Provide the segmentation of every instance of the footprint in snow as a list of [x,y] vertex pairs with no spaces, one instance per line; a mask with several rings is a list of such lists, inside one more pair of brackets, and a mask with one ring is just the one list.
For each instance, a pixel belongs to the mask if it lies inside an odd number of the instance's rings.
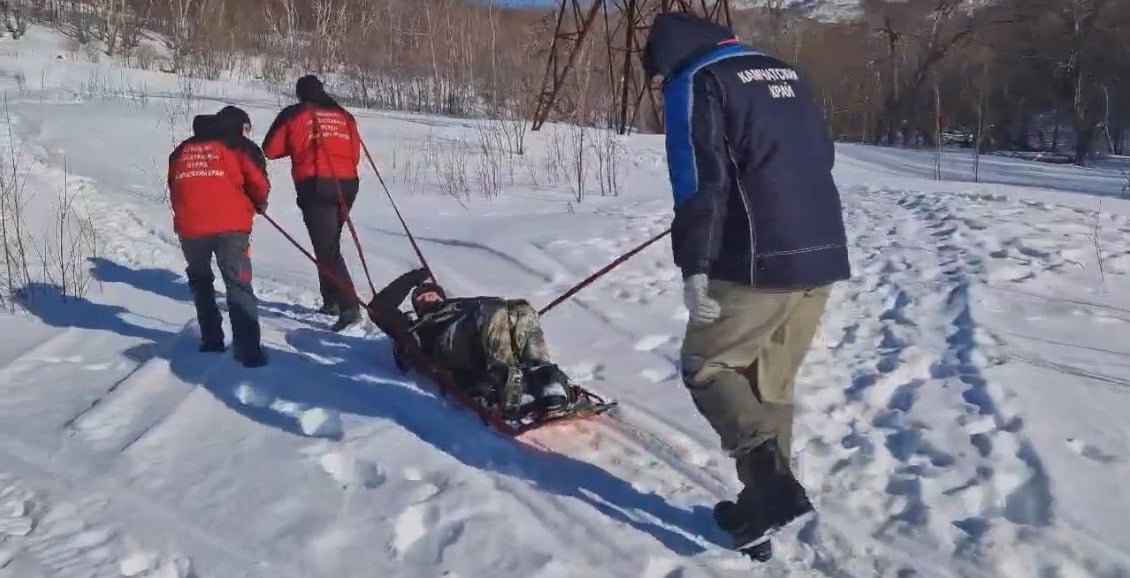
[[8,496],[0,505],[0,538],[7,537],[21,537],[29,535],[32,531],[34,525],[29,513],[32,504],[28,498],[21,496]]
[[324,471],[344,487],[361,487],[372,489],[382,484],[387,477],[378,464],[368,460],[356,458],[340,452],[329,452],[319,457],[319,462]]
[[274,400],[274,396],[263,389],[255,386],[249,383],[241,383],[236,388],[236,397],[242,404],[258,408],[265,408],[270,406]]
[[1068,446],[1072,451],[1081,456],[1099,463],[1105,464],[1109,464],[1117,460],[1116,456],[1110,454],[1103,451],[1099,448],[1082,440],[1070,438],[1067,441]]
[[1035,273],[1031,268],[1011,265],[1006,265],[991,270],[988,276],[990,283],[1011,282],[1021,282],[1029,280],[1035,277]]
[[599,363],[592,364],[588,363],[582,363],[563,368],[566,374],[572,377],[575,382],[582,383],[586,383],[596,381],[603,381],[605,378],[604,374],[605,366]]
[[669,370],[657,369],[646,369],[640,372],[640,376],[652,383],[660,383],[679,378],[678,374]]
[[139,577],[146,576],[152,571],[157,569],[160,561],[158,556],[150,552],[140,552],[128,556],[122,559],[119,564],[119,570],[123,577]]
[[647,352],[655,350],[671,341],[671,337],[667,335],[652,335],[642,339],[636,343],[635,348],[636,351]]
[[236,386],[234,393],[239,402],[247,406],[262,409],[270,409],[278,413],[295,419],[304,434],[311,437],[321,437],[333,439],[340,439],[343,434],[343,425],[339,413],[335,411],[317,407],[308,409],[299,404],[275,398],[273,394],[263,388],[245,382]]
[[434,525],[434,520],[429,521],[429,517],[433,517],[428,504],[416,504],[409,507],[395,519],[393,532],[392,547],[402,559],[413,545],[425,537],[431,521]]
[[682,565],[679,560],[668,557],[659,557],[653,556],[648,559],[642,578],[678,578],[683,576],[683,572]]
[[144,552],[129,556],[119,563],[119,571],[124,577],[131,578],[190,578],[195,576],[191,567],[191,563],[187,559],[175,558],[171,560],[163,560],[153,554]]
[[339,439],[343,433],[343,426],[338,412],[320,408],[315,408],[301,411],[297,417],[302,430],[307,436]]

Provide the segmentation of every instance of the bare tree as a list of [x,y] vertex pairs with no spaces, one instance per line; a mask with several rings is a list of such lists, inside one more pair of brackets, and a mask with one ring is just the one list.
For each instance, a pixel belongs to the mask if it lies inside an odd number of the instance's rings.
[[5,27],[14,40],[18,40],[26,34],[30,25],[30,20],[27,6],[21,1],[8,1],[1,4]]
[[1103,118],[1101,104],[1101,88],[1095,81],[1105,55],[1101,52],[1099,39],[1101,31],[1105,30],[1104,17],[1108,7],[1112,5],[1111,0],[1037,0],[1035,7],[1057,21],[1057,33],[1063,35],[1062,49],[1054,55],[1057,73],[1063,80],[1070,95],[1075,144],[1074,158],[1077,164],[1086,164]]

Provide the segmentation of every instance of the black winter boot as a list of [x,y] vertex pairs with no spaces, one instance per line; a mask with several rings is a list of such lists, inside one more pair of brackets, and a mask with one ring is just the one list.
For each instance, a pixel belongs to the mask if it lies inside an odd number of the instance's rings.
[[565,408],[572,402],[570,394],[571,386],[568,378],[556,364],[548,363],[529,368],[528,375],[529,389],[535,397],[538,409],[545,411],[552,411]]
[[782,455],[775,440],[768,440],[738,460],[753,483],[742,490],[736,503],[728,501],[718,503],[715,508],[715,518],[720,527],[734,537],[734,549],[752,554],[784,526],[809,518],[815,511],[803,487],[792,474],[786,457]]
[[207,341],[201,341],[198,351],[202,353],[220,353],[226,351],[226,346],[222,340],[217,342]]
[[362,316],[361,315],[360,308],[356,307],[349,307],[351,308],[341,309],[338,320],[331,326],[330,330],[333,332],[339,332],[361,321]]
[[265,352],[260,348],[256,348],[248,351],[239,351],[234,356],[236,361],[246,368],[257,368],[266,366],[268,362]]

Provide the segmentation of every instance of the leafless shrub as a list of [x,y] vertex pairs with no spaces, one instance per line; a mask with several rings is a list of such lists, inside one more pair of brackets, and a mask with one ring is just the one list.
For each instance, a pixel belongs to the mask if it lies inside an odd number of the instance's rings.
[[176,147],[180,139],[178,131],[178,126],[191,126],[191,101],[187,98],[183,99],[171,98],[167,99],[158,99],[158,105],[161,109],[162,113],[161,117],[156,121],[159,128],[162,124],[166,125],[169,132],[170,142],[170,150]]
[[535,188],[539,188],[541,187],[534,161],[528,156],[522,156],[521,161],[526,168],[530,183]]
[[18,40],[27,34],[30,24],[30,18],[27,12],[27,8],[23,2],[18,0],[14,2],[10,1],[0,3],[0,15],[3,15],[5,27],[11,36],[13,40]]
[[463,204],[470,195],[470,188],[467,176],[467,156],[468,152],[464,146],[460,145],[445,147],[430,134],[426,144],[425,158],[428,165],[437,178],[437,183],[440,191]]
[[0,273],[0,305],[13,310],[15,295],[32,282],[28,248],[31,243],[26,217],[27,204],[29,197],[26,189],[30,167],[26,167],[11,138],[11,126],[9,123],[9,145],[0,158],[0,238],[4,260],[4,269]]
[[567,158],[566,147],[567,141],[565,132],[559,126],[555,125],[551,133],[544,160],[544,168],[550,183],[555,186],[559,185],[563,178],[568,178],[566,167]]
[[939,181],[943,180],[943,175],[942,164],[944,149],[944,141],[942,137],[943,120],[942,122],[941,95],[940,88],[936,80],[933,86],[935,120],[935,141],[934,178]]
[[[62,195],[54,202],[53,221],[35,242],[27,220],[28,203],[36,194],[27,190],[32,167],[17,148],[12,129],[10,111],[5,97],[5,120],[8,126],[8,144],[0,155],[0,250],[3,254],[3,268],[0,272],[0,306],[13,309],[18,297],[28,302],[38,296],[28,293],[35,287],[45,284],[54,288],[64,297],[78,297],[85,294],[91,279],[85,265],[90,258],[97,255],[97,235],[93,220],[76,208],[77,195],[70,187],[66,177],[66,165],[64,159],[64,179]],[[40,259],[33,271],[31,253],[34,249]]]
[[572,147],[566,160],[567,164],[569,184],[577,203],[583,202],[586,193],[586,183],[589,168],[586,156],[590,129],[582,125],[569,125],[569,143]]
[[232,54],[210,49],[204,49],[191,53],[184,63],[184,71],[194,77],[212,80],[218,79],[224,72],[229,70],[233,67],[235,62]]
[[1092,235],[1092,241],[1096,256],[1096,261],[1101,282],[1105,286],[1105,272],[1102,242],[1102,221],[1103,217],[1102,206],[1102,197],[1100,194],[1097,198],[1098,205],[1095,214],[1095,218]]
[[145,200],[158,204],[167,204],[169,200],[169,194],[167,184],[167,167],[162,167],[157,158],[150,157],[148,167],[137,164],[132,165],[142,176],[146,182],[146,186],[133,187],[132,191]]
[[182,76],[178,78],[179,93],[180,99],[173,100],[180,100],[179,106],[187,122],[191,122],[191,111],[193,102],[201,92],[203,87],[203,83],[200,79],[186,76]]
[[475,125],[479,148],[479,182],[483,196],[489,198],[496,197],[501,193],[504,175],[509,178],[509,182],[512,186],[515,180],[514,167],[516,153],[508,138],[506,129],[504,124],[498,121],[486,120],[477,122]]
[[518,118],[498,121],[505,146],[505,150],[511,155],[525,155],[525,139],[528,132],[529,122],[522,118]]
[[143,44],[135,48],[132,53],[132,58],[136,67],[143,70],[152,70],[160,57],[155,47],[147,44]]
[[78,55],[82,48],[82,43],[77,35],[68,37],[63,43],[62,49],[68,56],[72,60],[77,60]]
[[259,59],[259,74],[262,79],[271,84],[276,85],[281,85],[287,78],[290,71],[290,64],[285,58],[268,54]]
[[399,183],[408,186],[408,191],[413,194],[418,192],[421,181],[422,160],[426,158],[427,149],[421,150],[414,144],[406,148],[398,145],[391,148],[389,155],[390,173],[389,177],[390,181]]
[[87,5],[80,3],[72,3],[69,13],[69,17],[71,28],[71,37],[78,46],[83,46],[94,40],[96,36],[95,21],[95,17],[92,10]]
[[91,218],[76,208],[77,194],[71,190],[66,177],[66,163],[64,159],[64,180],[62,194],[53,204],[53,218],[50,228],[44,232],[41,242],[36,247],[45,282],[56,289],[65,300],[85,296],[92,280],[85,263],[98,254],[98,242],[96,229]]
[[624,147],[614,132],[610,130],[599,130],[597,139],[593,144],[597,166],[600,188],[602,196],[619,196],[622,188]]
[[439,167],[440,187],[441,191],[461,202],[470,196],[470,188],[467,178],[466,152],[462,148],[456,147],[448,154],[443,156]]
[[500,195],[503,187],[502,180],[501,153],[496,149],[489,149],[486,153],[479,156],[478,175],[478,181],[479,191],[483,197],[489,199],[494,198]]
[[88,6],[92,13],[92,18],[97,24],[95,31],[98,39],[104,43],[107,55],[114,56],[128,54],[139,46],[143,26],[149,20],[153,6],[153,0],[136,1],[126,0],[88,0]]
[[83,55],[88,62],[92,63],[96,63],[100,62],[102,53],[94,44],[85,44],[82,49]]
[[168,0],[164,34],[164,43],[171,53],[171,67],[174,72],[185,72],[197,76],[213,79],[234,63],[234,37],[237,32],[226,19],[226,0]]

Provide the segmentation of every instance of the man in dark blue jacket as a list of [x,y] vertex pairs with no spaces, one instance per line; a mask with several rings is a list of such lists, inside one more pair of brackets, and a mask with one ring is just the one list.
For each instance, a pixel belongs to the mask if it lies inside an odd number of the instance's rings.
[[851,277],[840,198],[831,171],[834,161],[833,143],[808,88],[791,66],[738,42],[731,30],[689,14],[673,13],[656,17],[642,59],[647,77],[662,76],[668,167],[674,196],[673,253],[685,280],[684,296],[690,315],[681,354],[682,373],[695,405],[719,435],[722,445],[734,458],[744,488],[735,502],[720,502],[714,511],[720,525],[734,536],[738,550],[761,548],[775,531],[812,513],[812,505],[789,466],[793,408],[793,382],[818,328],[833,283]]

